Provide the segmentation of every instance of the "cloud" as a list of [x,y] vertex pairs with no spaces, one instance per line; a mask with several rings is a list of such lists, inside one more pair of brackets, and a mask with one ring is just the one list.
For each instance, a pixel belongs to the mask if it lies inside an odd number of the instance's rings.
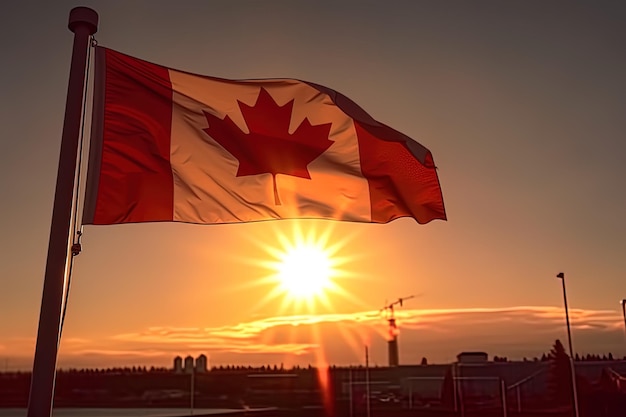
[[[169,366],[173,356],[204,353],[210,356],[213,364],[256,364],[279,363],[304,365],[318,361],[322,358],[330,363],[345,364],[362,362],[364,344],[370,346],[371,363],[386,364],[386,340],[388,328],[385,318],[376,311],[363,311],[351,314],[299,315],[270,317],[217,327],[152,327],[95,339],[72,337],[63,339],[60,353],[66,363],[89,363],[93,366],[114,362]],[[395,312],[399,328],[400,354],[402,363],[416,363],[426,356],[430,362],[451,362],[462,350],[483,350],[495,355],[516,358],[540,356],[549,350],[555,339],[567,340],[563,308],[548,306],[516,306],[517,307],[419,310],[402,309]],[[571,309],[570,316],[576,351],[582,353],[612,353],[618,357],[624,354],[621,312],[607,310]],[[13,351],[15,347],[33,346],[33,339],[11,340],[2,352]]]
[[170,352],[162,350],[156,350],[152,349],[144,350],[140,349],[130,350],[125,350],[115,349],[111,350],[101,349],[81,349],[73,352],[76,355],[90,355],[97,356],[120,357],[137,357],[141,358],[150,357],[158,357],[171,354]]
[[[178,346],[196,350],[201,349],[217,353],[230,358],[234,352],[251,358],[256,354],[303,355],[314,353],[318,349],[324,349],[328,354],[329,360],[348,361],[358,360],[363,344],[379,344],[383,353],[387,327],[385,319],[376,311],[364,311],[350,314],[302,315],[272,317],[212,328],[188,328],[154,327],[135,333],[120,334],[113,337],[116,341],[138,345]],[[565,327],[562,308],[547,306],[519,306],[515,307],[420,310],[405,309],[396,311],[396,318],[401,330],[401,340],[406,350],[413,345],[422,350],[421,354],[441,360],[452,360],[458,352],[468,347],[478,347],[504,355],[532,356],[548,350],[556,338],[564,338]],[[615,311],[601,310],[571,309],[570,316],[573,331],[581,334],[592,332],[597,342],[587,341],[581,345],[581,350],[590,351],[600,350],[605,346],[614,347],[610,341],[621,329],[619,316]]]
[[[396,316],[406,327],[417,326],[421,328],[432,328],[442,325],[460,321],[465,325],[487,324],[494,325],[499,323],[528,324],[538,328],[547,327],[556,329],[564,326],[564,312],[562,308],[552,307],[520,306],[519,307],[497,308],[480,308],[445,310],[429,310],[425,311],[409,310],[399,312]],[[615,311],[607,310],[595,310],[571,309],[569,312],[572,330],[579,329],[594,328],[600,330],[613,331],[621,327],[621,321]]]

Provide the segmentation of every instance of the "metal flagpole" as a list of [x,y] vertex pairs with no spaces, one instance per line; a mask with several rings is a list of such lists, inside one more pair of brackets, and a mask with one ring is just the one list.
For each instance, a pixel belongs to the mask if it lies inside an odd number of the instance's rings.
[[574,416],[579,417],[578,401],[575,370],[574,363],[574,353],[573,351],[569,317],[565,283],[565,276],[563,272],[562,272],[557,275],[557,278],[560,278],[562,282],[563,295],[567,329],[568,339],[570,355],[570,363],[572,384]]
[[94,10],[84,7],[76,7],[70,11],[68,27],[74,34],[73,48],[59,161],[44,282],[28,407],[27,417],[47,417],[51,416],[58,348],[65,273],[69,250],[69,239],[78,145],[80,133],[87,53],[91,35],[97,31],[98,15]]

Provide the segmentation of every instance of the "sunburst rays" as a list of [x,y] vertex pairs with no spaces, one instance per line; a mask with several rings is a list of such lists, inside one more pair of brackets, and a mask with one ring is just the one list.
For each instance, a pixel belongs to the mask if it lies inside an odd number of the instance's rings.
[[357,304],[358,300],[343,287],[343,281],[355,277],[355,272],[350,269],[350,264],[357,256],[344,254],[345,248],[354,235],[338,239],[333,235],[334,223],[325,223],[327,227],[321,228],[319,222],[293,221],[287,232],[282,229],[274,228],[274,234],[277,242],[276,246],[260,241],[253,242],[268,256],[251,261],[265,272],[252,284],[271,288],[259,302],[260,306],[276,301],[280,302],[279,312],[316,313],[321,306],[329,312],[333,309],[332,300],[339,298]]

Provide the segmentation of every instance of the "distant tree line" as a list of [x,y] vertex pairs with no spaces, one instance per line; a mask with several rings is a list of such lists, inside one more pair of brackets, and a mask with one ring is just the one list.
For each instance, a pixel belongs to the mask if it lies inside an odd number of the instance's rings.
[[[84,368],[61,368],[57,370],[57,374],[79,374],[94,375],[98,374],[109,375],[163,374],[173,372],[173,368],[149,366],[133,366],[131,367]],[[279,373],[284,372],[295,372],[305,370],[312,370],[317,368],[309,364],[306,366],[295,365],[288,368],[281,364],[255,366],[249,365],[236,365],[232,364],[214,366],[210,368],[210,372],[248,372],[252,373],[265,372]],[[626,361],[626,355],[622,358],[615,358],[611,352],[602,355],[596,354],[575,354],[574,360],[577,362],[596,362],[622,360]],[[534,357],[530,359],[526,357],[521,358],[523,362],[547,362],[554,358],[555,352],[554,348],[549,352],[544,353],[539,357]],[[501,363],[512,362],[507,356],[493,356],[493,362],[497,362]],[[30,374],[30,371],[17,371],[0,372],[0,375],[13,375]],[[424,366],[430,364],[425,356],[421,358],[420,365]],[[346,366],[342,366],[330,365],[329,369],[334,369],[349,368]],[[352,368],[364,368],[362,363]],[[378,364],[370,365],[371,368],[378,368]]]
[[[621,359],[619,358],[615,359],[612,353],[604,354],[603,355],[593,354],[579,355],[578,352],[575,356],[574,361],[579,362],[592,362],[605,361],[626,360],[626,355]],[[547,362],[554,358],[554,352],[553,351],[545,353],[540,357],[533,357],[531,360],[524,356],[522,359],[523,362],[527,362],[531,361],[536,362]],[[510,362],[510,360],[505,356],[493,356],[493,362]]]

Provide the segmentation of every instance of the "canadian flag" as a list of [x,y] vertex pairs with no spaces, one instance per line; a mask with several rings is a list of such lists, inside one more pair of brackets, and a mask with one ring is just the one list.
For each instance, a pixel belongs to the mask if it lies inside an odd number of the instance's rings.
[[397,131],[376,121],[352,101],[333,90],[312,83],[289,79],[247,80],[228,80],[192,74],[160,66],[105,48],[97,47],[89,169],[83,219],[84,224],[107,224],[170,221],[206,224],[297,218],[318,218],[360,222],[385,223],[400,217],[412,217],[420,223],[446,218],[440,186],[431,153],[423,146]]

